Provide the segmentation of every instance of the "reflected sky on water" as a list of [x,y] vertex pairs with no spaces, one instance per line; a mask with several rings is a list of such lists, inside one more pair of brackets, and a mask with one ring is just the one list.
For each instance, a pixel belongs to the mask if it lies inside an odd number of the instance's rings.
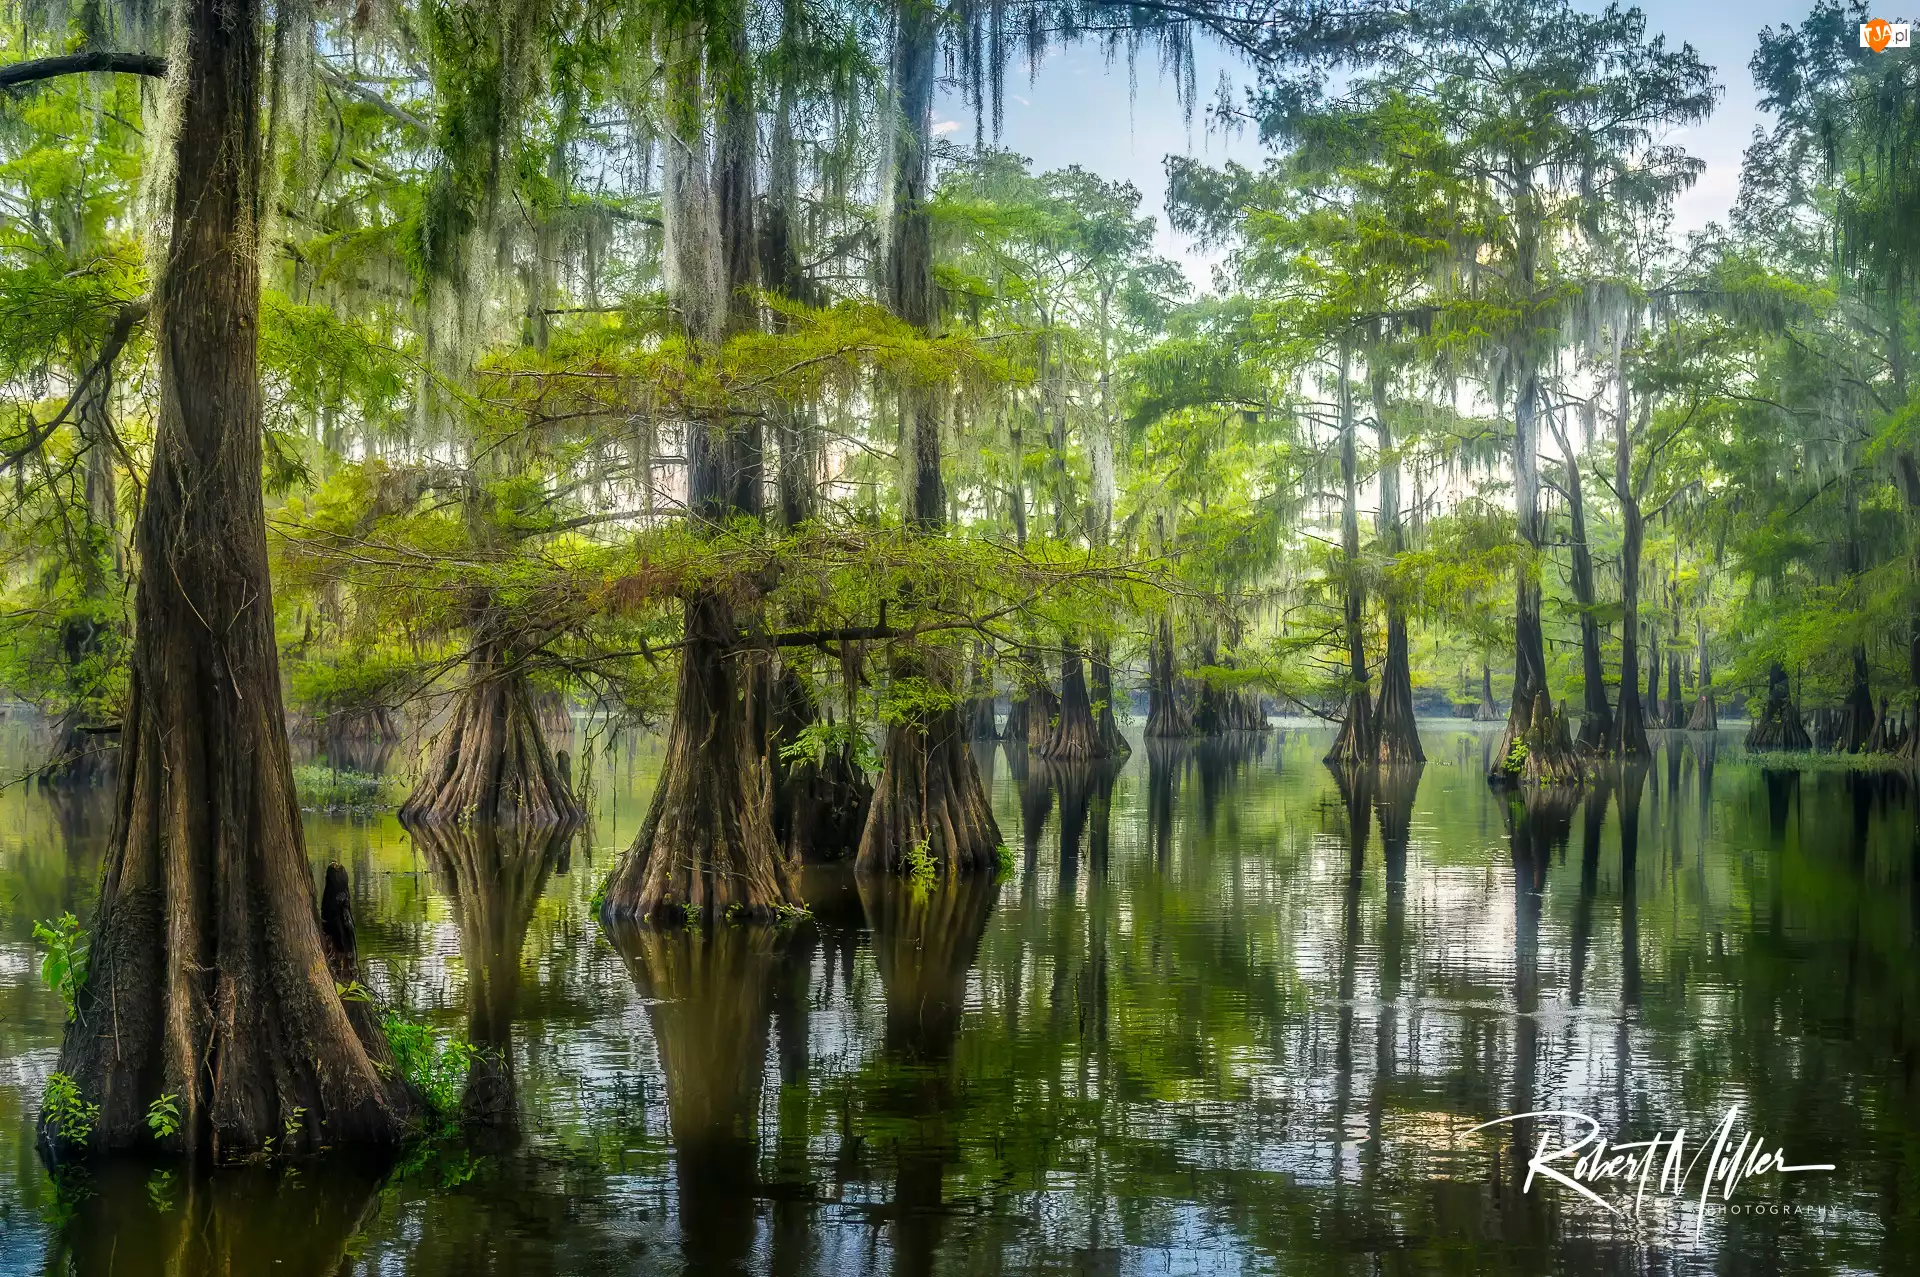
[[[1567,799],[1512,800],[1485,787],[1489,733],[1427,722],[1421,772],[1340,778],[1318,763],[1329,734],[1302,725],[1220,743],[1140,746],[1122,768],[1073,769],[982,755],[1013,871],[1001,881],[915,891],[821,865],[804,875],[814,917],[798,926],[602,933],[591,914],[594,889],[637,827],[660,760],[654,737],[574,743],[593,780],[593,825],[574,839],[462,835],[415,840],[391,820],[308,816],[310,852],[351,869],[365,981],[383,1002],[482,1047],[466,1079],[470,1136],[419,1150],[397,1169],[330,1162],[193,1177],[124,1164],[56,1185],[35,1158],[28,1124],[58,1047],[62,1007],[38,982],[32,920],[89,911],[109,815],[106,794],[0,791],[0,1272],[417,1274],[808,1273],[1906,1273],[1920,1271],[1920,1117],[1913,1082],[1920,886],[1914,791],[1905,776],[1830,768],[1795,774],[1744,756],[1737,736],[1666,736],[1651,766],[1609,775]],[[1685,1200],[1615,1216],[1525,1175],[1542,1123],[1469,1130],[1502,1115],[1555,1108],[1590,1114],[1617,1141],[1685,1128],[1697,1147],[1734,1103],[1769,1146],[1834,1173],[1757,1177],[1697,1218],[1698,1170]],[[31,728],[0,723],[7,775],[29,756]]]

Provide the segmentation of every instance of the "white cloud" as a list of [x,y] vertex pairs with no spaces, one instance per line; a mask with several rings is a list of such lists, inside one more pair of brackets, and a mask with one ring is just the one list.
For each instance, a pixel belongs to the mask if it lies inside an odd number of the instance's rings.
[[958,130],[960,126],[957,121],[949,120],[935,123],[932,130],[935,135],[944,135],[952,133]]

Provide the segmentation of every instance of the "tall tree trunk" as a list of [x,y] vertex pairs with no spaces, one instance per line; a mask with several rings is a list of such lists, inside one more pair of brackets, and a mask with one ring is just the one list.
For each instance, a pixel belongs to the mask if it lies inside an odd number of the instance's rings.
[[[160,398],[153,457],[136,541],[142,570],[135,602],[136,636],[114,831],[107,851],[86,979],[62,1046],[58,1068],[100,1112],[85,1152],[159,1145],[219,1162],[265,1152],[398,1143],[409,1112],[407,1093],[385,1074],[386,1048],[375,1027],[356,1033],[329,967],[293,787],[278,668],[261,489],[261,406],[258,373],[261,10],[257,0],[190,0],[184,5],[171,240],[155,296]],[[43,1112],[40,1148],[54,1162],[82,1153],[81,1143]],[[180,1114],[178,1134],[161,1142],[146,1123],[150,1103],[172,1094]]]
[[[1091,475],[1091,495],[1086,514],[1088,543],[1102,554],[1109,548],[1117,481],[1113,437],[1114,428],[1110,381],[1111,355],[1109,321],[1111,288],[1103,288],[1100,298],[1099,325],[1101,360],[1099,380],[1099,417],[1089,432],[1088,447]],[[1096,738],[1099,757],[1123,757],[1131,751],[1116,723],[1110,639],[1104,630],[1091,639],[1089,661]]]
[[1364,584],[1361,573],[1357,502],[1358,474],[1356,427],[1348,351],[1342,349],[1338,365],[1339,437],[1340,463],[1343,492],[1342,519],[1342,560],[1344,572],[1344,633],[1348,662],[1348,692],[1343,722],[1325,761],[1334,766],[1356,766],[1371,763],[1376,755],[1373,733],[1373,711],[1364,646]]
[[[700,587],[686,599],[680,667],[661,776],[637,837],[612,873],[601,912],[603,923],[721,917],[767,918],[799,900],[774,838],[764,753],[771,710],[771,673],[763,662],[739,660],[740,611],[727,591]],[[695,352],[709,352],[727,331],[750,327],[753,234],[751,180],[756,167],[751,78],[744,50],[744,8],[736,5],[731,21],[733,50],[723,65],[703,66],[704,31],[690,21],[667,33],[666,171],[663,204],[669,289],[682,325]],[[741,516],[759,517],[763,462],[756,430],[732,418],[688,423],[688,514],[699,528],[718,528]],[[719,101],[716,153],[709,160],[703,86],[711,78]]]
[[1621,507],[1622,530],[1621,579],[1621,615],[1622,660],[1613,751],[1619,758],[1645,758],[1651,754],[1640,698],[1638,650],[1640,566],[1645,529],[1632,469],[1632,436],[1630,392],[1625,370],[1624,331],[1615,333],[1613,376],[1616,384],[1615,439],[1615,491]]
[[1514,461],[1516,514],[1522,539],[1530,551],[1530,560],[1517,571],[1515,601],[1515,664],[1514,689],[1503,750],[1526,732],[1533,701],[1547,689],[1542,622],[1541,590],[1531,558],[1537,558],[1543,543],[1540,514],[1537,450],[1537,412],[1539,388],[1536,372],[1529,366],[1518,376],[1516,394]]
[[[1387,647],[1372,728],[1378,760],[1385,766],[1424,763],[1412,695],[1409,643],[1404,603],[1398,590],[1390,585],[1385,592]],[[1388,411],[1386,374],[1382,369],[1371,370],[1372,403],[1380,468],[1380,491],[1377,527],[1391,559],[1397,561],[1406,549],[1405,531],[1400,516],[1400,465],[1396,455]]]
[[1858,753],[1868,748],[1874,732],[1876,717],[1870,686],[1868,657],[1864,646],[1856,645],[1851,652],[1851,680],[1847,694],[1842,703],[1841,720],[1835,748],[1846,753]]
[[[770,775],[775,839],[790,859],[833,859],[852,854],[862,830],[873,791],[850,739],[815,756],[789,760],[782,753],[820,720],[821,708],[804,677],[805,657],[784,658],[772,681],[765,765]],[[814,306],[823,299],[802,263],[798,144],[794,127],[801,59],[793,55],[808,38],[800,0],[782,0],[778,83],[767,157],[768,185],[757,228],[761,284],[771,295]],[[778,460],[775,481],[779,527],[790,536],[807,526],[817,515],[819,474],[824,450],[817,405],[804,402],[778,406],[773,412]],[[771,318],[776,331],[791,327],[790,321],[776,311]],[[854,705],[853,686],[846,687],[846,706],[851,724]],[[986,725],[992,727],[990,700]]]
[[1577,454],[1556,416],[1549,419],[1562,454],[1569,510],[1572,557],[1571,584],[1581,620],[1583,691],[1583,713],[1576,746],[1596,756],[1610,751],[1613,728],[1613,717],[1606,688],[1602,650],[1602,633],[1595,611],[1597,602],[1593,564],[1585,517],[1582,473]]
[[1705,620],[1700,618],[1697,622],[1699,671],[1696,697],[1687,725],[1689,731],[1718,731],[1717,705],[1713,688],[1710,649]]
[[1646,626],[1648,672],[1644,695],[1643,710],[1645,721],[1649,727],[1658,728],[1666,725],[1660,698],[1660,680],[1662,651],[1659,639],[1657,623],[1650,616]]
[[[547,741],[520,665],[507,644],[481,637],[470,658],[466,682],[457,697],[448,725],[440,732],[420,780],[398,812],[403,823],[450,824],[467,822],[536,825],[572,825],[586,814],[576,800]],[[488,625],[481,623],[475,633],[484,635]]]
[[1103,636],[1094,642],[1089,658],[1090,692],[1094,702],[1095,729],[1103,757],[1122,757],[1130,753],[1130,747],[1118,726],[1114,703],[1115,691],[1113,683],[1110,642]]
[[968,676],[968,695],[964,707],[964,723],[969,741],[996,741],[999,737],[994,705],[995,695],[992,677],[988,671],[981,642],[976,641],[973,648]]
[[1493,691],[1490,674],[1490,666],[1483,656],[1482,671],[1482,685],[1480,699],[1474,715],[1474,721],[1487,722],[1500,721],[1501,716],[1498,710]]
[[[945,873],[991,872],[997,865],[998,830],[956,707],[949,705],[889,725],[882,771],[857,858],[857,867],[867,871],[903,872],[910,852],[921,848]],[[896,17],[892,73],[897,110],[894,116],[891,216],[886,263],[888,304],[895,315],[925,333],[936,327],[929,199],[934,90],[937,67],[939,13],[930,0],[905,0]],[[925,389],[902,393],[904,450],[909,464],[904,505],[910,528],[924,537],[941,535],[945,512],[941,465],[941,407]],[[895,679],[921,678],[936,686],[953,687],[958,673],[943,652],[903,650],[894,661]]]

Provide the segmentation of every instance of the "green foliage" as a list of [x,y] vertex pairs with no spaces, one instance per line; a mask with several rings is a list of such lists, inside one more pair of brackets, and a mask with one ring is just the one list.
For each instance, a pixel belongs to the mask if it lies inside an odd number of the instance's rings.
[[854,764],[864,773],[870,774],[879,769],[881,762],[879,754],[867,732],[855,722],[839,722],[820,718],[812,721],[789,742],[781,747],[780,754],[783,760],[794,763],[806,761],[822,764],[828,756],[850,748]]
[[89,945],[87,934],[72,913],[66,913],[51,923],[35,921],[32,935],[45,949],[40,968],[42,982],[60,997],[70,1022],[77,1015],[77,997],[87,978]]
[[1502,768],[1508,775],[1518,775],[1524,772],[1530,753],[1528,744],[1524,737],[1516,736],[1507,754],[1502,762]]
[[53,1072],[48,1077],[43,1094],[41,1110],[44,1117],[66,1142],[83,1147],[88,1143],[100,1115],[100,1105],[84,1100],[74,1079],[65,1073]]
[[910,845],[903,851],[901,864],[902,872],[908,883],[916,887],[924,888],[932,883],[937,873],[936,863],[931,853],[930,839],[923,839]]
[[1005,843],[1001,843],[996,846],[996,865],[997,873],[1003,877],[1010,875],[1015,869],[1015,859],[1012,851]]
[[392,808],[399,800],[395,780],[389,776],[336,769],[320,765],[298,765],[293,769],[296,793],[303,809],[336,813],[370,814]]
[[430,1027],[390,1013],[382,1017],[381,1024],[396,1070],[412,1090],[421,1097],[431,1114],[444,1121],[450,1120],[457,1111],[465,1080],[477,1050],[461,1037],[450,1037],[442,1042]]
[[149,1105],[146,1115],[146,1123],[156,1139],[169,1139],[180,1130],[180,1115],[177,1093],[162,1094]]

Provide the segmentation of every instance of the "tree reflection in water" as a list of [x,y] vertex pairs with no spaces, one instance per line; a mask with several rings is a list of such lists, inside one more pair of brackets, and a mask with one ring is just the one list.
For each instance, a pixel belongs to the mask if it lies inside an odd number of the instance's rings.
[[682,1257],[692,1272],[720,1274],[749,1271],[756,1234],[760,1110],[774,988],[791,931],[762,925],[660,926],[622,925],[608,934],[645,1002],[662,1071],[674,1163],[675,1216]]
[[895,1165],[892,1198],[878,1213],[890,1224],[895,1273],[908,1277],[933,1272],[947,1210],[942,1194],[946,1172],[960,1157],[954,1127],[965,1115],[956,1077],[955,1049],[966,1004],[967,983],[997,890],[993,882],[979,875],[927,886],[871,875],[858,882],[885,999],[884,1059],[866,1110],[864,1128],[882,1140]]
[[[1907,1061],[1920,1051],[1920,984],[1910,960],[1920,918],[1912,782],[1838,767],[1793,772],[1697,734],[1663,736],[1648,766],[1607,769],[1577,794],[1500,795],[1484,784],[1482,731],[1436,736],[1424,771],[1329,774],[1323,732],[1257,740],[1148,742],[1119,770],[1064,769],[1011,753],[994,784],[1002,827],[1023,826],[1010,877],[910,888],[823,864],[802,874],[813,920],[780,928],[717,926],[600,937],[589,900],[595,874],[558,875],[554,852],[506,840],[408,844],[388,822],[308,821],[314,860],[350,863],[365,980],[405,1015],[497,1045],[501,1074],[475,1069],[474,1097],[510,1096],[518,1137],[457,1143],[436,1163],[405,1165],[378,1190],[333,1183],[329,1166],[162,1185],[102,1170],[88,1196],[47,1182],[22,1137],[38,1086],[0,1070],[0,1272],[204,1272],[167,1256],[213,1255],[231,1271],[344,1271],[356,1277],[721,1272],[822,1275],[941,1271],[1268,1271],[1291,1275],[1920,1271],[1920,1214],[1892,1194],[1915,1123]],[[1466,1130],[1524,1107],[1588,1111],[1621,1138],[1712,1123],[1737,1099],[1753,1126],[1797,1158],[1841,1167],[1792,1190],[1850,1220],[1712,1218],[1698,1252],[1659,1227],[1633,1234],[1548,1185],[1521,1192],[1536,1130]],[[82,795],[0,794],[0,943],[0,1054],[35,1068],[61,1029],[58,1000],[25,980],[29,924],[85,899],[97,827]],[[642,752],[630,778],[612,758],[613,832],[574,848],[590,864],[644,808],[650,773]]]
[[565,856],[574,832],[573,826],[497,826],[489,822],[477,825],[420,824],[409,830],[427,857],[450,904],[459,929],[461,951],[467,974],[468,1041],[475,1050],[461,1104],[463,1121],[510,1136],[520,1128],[512,1033],[518,1012],[522,954],[533,915],[550,874]]

